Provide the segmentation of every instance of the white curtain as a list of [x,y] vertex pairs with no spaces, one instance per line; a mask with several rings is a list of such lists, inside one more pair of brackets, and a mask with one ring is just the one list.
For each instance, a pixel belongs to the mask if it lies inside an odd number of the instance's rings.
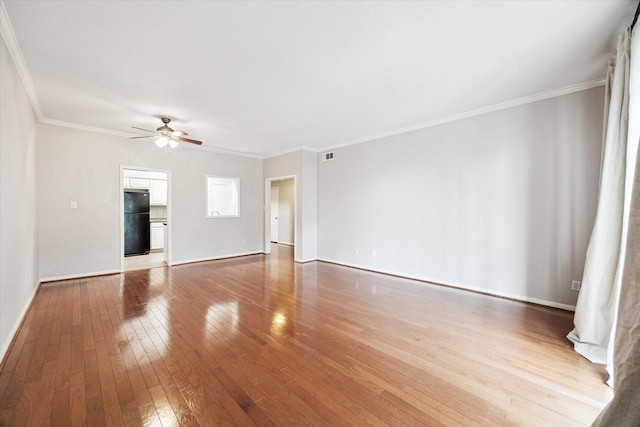
[[628,121],[629,117],[629,90],[631,33],[629,29],[619,38],[617,48],[609,64],[606,86],[602,160],[599,196],[595,221],[587,252],[581,290],[579,294],[574,320],[575,327],[567,337],[574,343],[575,350],[593,362],[600,363],[608,363],[607,350],[612,336],[622,274],[624,245],[625,201],[629,205],[628,189],[626,185]]
[[640,142],[640,41],[629,28],[620,38],[614,57],[611,62],[607,79],[603,157],[597,215],[587,254],[582,290],[579,295],[574,322],[575,328],[569,335],[576,350],[592,361],[606,363],[610,375],[609,384],[614,388],[614,398],[594,422],[593,426],[640,426],[640,175],[638,146]]
[[640,40],[632,34],[629,94],[629,117],[627,177],[632,177],[631,185],[627,179],[627,194],[631,193],[631,204],[628,213],[628,225],[625,229],[626,233],[622,279],[619,288],[619,301],[614,322],[608,361],[614,393],[614,398],[594,422],[593,426],[640,426],[640,247],[640,170],[637,166],[640,161],[638,147],[640,140]]
[[636,169],[629,223],[629,230],[626,247],[624,272],[620,291],[620,295],[614,342],[613,370],[614,376],[614,398],[592,425],[597,426],[640,426],[640,168]]

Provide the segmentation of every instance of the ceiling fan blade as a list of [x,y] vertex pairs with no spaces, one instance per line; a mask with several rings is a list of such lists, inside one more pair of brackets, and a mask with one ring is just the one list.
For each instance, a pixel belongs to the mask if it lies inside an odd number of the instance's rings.
[[152,138],[153,136],[154,135],[151,135],[147,136],[140,136],[130,137],[130,139],[135,139]]
[[132,126],[132,128],[148,132],[152,133],[156,133],[155,131],[149,130],[134,126]]
[[193,139],[176,136],[175,139],[179,141],[200,145],[202,144],[202,141],[195,140]]
[[181,130],[176,130],[172,132],[172,136],[176,137],[181,136],[185,136],[189,134]]

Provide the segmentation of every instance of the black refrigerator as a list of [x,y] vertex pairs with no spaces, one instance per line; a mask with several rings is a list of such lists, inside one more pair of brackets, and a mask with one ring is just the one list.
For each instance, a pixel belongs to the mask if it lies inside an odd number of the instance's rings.
[[125,244],[125,256],[149,254],[150,248],[149,193],[147,190],[128,190],[124,192],[124,222]]

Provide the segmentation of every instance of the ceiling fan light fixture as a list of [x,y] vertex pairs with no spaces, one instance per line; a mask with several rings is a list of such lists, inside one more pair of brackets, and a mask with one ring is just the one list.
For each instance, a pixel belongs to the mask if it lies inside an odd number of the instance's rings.
[[178,146],[178,142],[177,141],[173,139],[169,139],[168,142],[169,145],[172,149],[177,147]]
[[165,147],[169,142],[168,138],[164,137],[166,136],[162,136],[160,137],[154,141],[157,146],[160,147]]

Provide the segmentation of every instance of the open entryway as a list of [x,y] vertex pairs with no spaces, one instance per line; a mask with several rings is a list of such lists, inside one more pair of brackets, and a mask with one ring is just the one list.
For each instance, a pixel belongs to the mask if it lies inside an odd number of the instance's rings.
[[284,245],[294,247],[296,242],[296,189],[295,176],[286,176],[284,177],[270,178],[266,180],[265,227],[265,253],[271,253],[272,244]]
[[170,209],[170,173],[166,171],[134,167],[121,167],[121,249],[121,271],[127,271],[165,266],[170,265],[169,261],[170,235],[169,231]]

